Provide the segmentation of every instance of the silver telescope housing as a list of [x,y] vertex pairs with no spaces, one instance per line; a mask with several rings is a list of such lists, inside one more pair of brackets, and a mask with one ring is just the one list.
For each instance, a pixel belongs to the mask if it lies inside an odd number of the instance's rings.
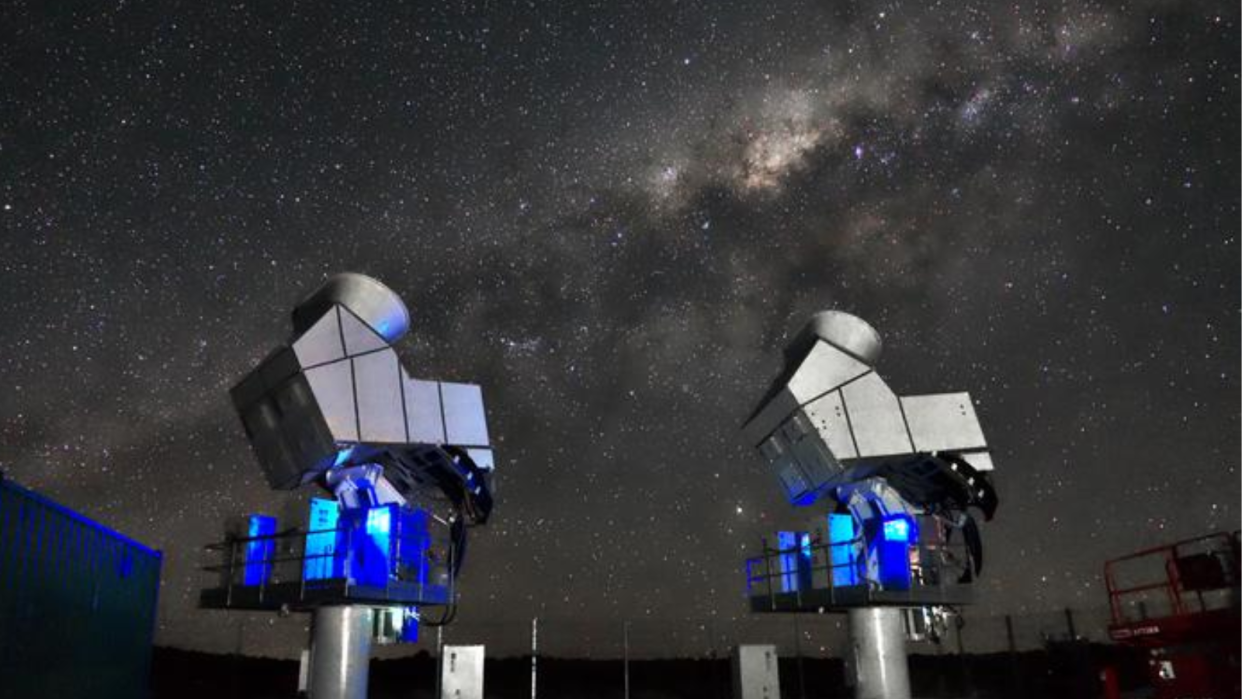
[[363,274],[347,273],[334,276],[293,310],[294,335],[271,353],[231,390],[233,402],[270,487],[288,490],[316,481],[338,494],[341,474],[360,473],[358,467],[382,467],[379,501],[407,500],[423,492],[442,491],[474,521],[484,521],[491,507],[490,480],[494,462],[480,386],[473,384],[411,378],[391,344],[408,332],[411,316],[398,295],[380,282]]
[[783,370],[743,426],[742,434],[748,445],[757,449],[772,467],[789,501],[804,506],[839,488],[877,477],[890,482],[909,503],[935,507],[937,499],[952,498],[958,506],[979,505],[990,518],[996,499],[983,475],[994,467],[970,394],[962,392],[898,396],[874,368],[883,346],[879,333],[861,318],[837,310],[816,313],[786,350]]

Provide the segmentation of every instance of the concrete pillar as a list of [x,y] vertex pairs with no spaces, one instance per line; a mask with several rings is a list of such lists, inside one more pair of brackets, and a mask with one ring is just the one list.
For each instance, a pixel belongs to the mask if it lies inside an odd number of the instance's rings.
[[373,629],[373,610],[368,607],[347,605],[319,607],[313,614],[309,677],[309,699],[366,699],[367,695],[370,651]]
[[905,633],[901,609],[894,607],[869,607],[849,610],[849,628],[855,699],[911,699],[911,692],[905,642]]

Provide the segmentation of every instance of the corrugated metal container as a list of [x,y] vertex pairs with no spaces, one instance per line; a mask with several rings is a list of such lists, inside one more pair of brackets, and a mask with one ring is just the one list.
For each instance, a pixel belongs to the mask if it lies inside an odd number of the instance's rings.
[[149,693],[150,664],[162,555],[32,491],[0,478],[0,697],[51,697],[100,699],[146,697]]

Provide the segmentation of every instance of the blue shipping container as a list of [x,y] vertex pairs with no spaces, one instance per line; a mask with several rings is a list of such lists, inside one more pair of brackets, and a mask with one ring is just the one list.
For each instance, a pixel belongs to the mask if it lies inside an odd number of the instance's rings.
[[0,696],[115,699],[148,697],[151,654],[162,558],[161,553],[134,541],[36,493],[0,478]]

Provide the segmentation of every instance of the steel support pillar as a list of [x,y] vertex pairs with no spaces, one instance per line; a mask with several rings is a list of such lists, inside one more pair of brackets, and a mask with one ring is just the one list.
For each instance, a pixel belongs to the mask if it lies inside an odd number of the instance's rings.
[[313,613],[309,676],[309,699],[366,699],[367,695],[370,651],[373,631],[373,609],[363,606],[344,605],[319,607]]
[[855,699],[910,699],[911,695],[902,610],[896,607],[868,607],[849,610],[849,628]]

